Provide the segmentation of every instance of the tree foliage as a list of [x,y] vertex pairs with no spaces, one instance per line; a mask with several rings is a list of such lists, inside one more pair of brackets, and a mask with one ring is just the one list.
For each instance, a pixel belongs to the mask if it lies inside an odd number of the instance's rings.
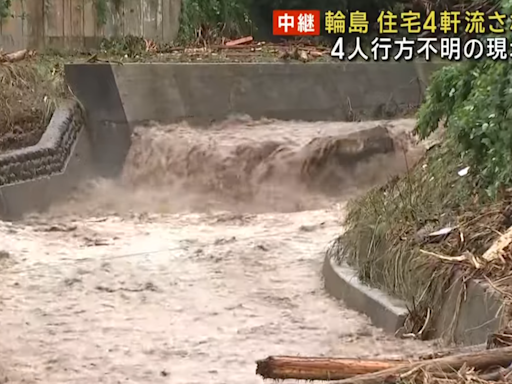
[[6,18],[9,16],[10,16],[10,9],[12,4],[12,0],[0,0],[0,23]]
[[243,35],[251,32],[252,25],[249,13],[249,4],[248,0],[183,0],[180,21],[180,30],[179,36],[180,40],[188,42],[196,40],[214,40],[220,37],[231,37]]
[[180,37],[185,40],[190,40],[194,38],[208,38],[220,36],[239,35],[257,31],[262,36],[270,39],[272,32],[272,11],[278,9],[318,9],[324,12],[330,10],[335,12],[339,10],[344,12],[358,10],[367,13],[369,20],[376,20],[381,10],[392,10],[399,11],[407,7],[411,8],[415,5],[403,0],[183,0],[180,27]]
[[[454,140],[461,155],[472,169],[482,187],[486,189],[490,196],[496,197],[502,189],[512,186],[512,73],[509,60],[496,61],[485,59],[477,62],[471,61],[446,67],[435,74],[427,91],[426,101],[420,109],[417,130],[423,138],[438,128],[440,122],[443,118],[449,139]],[[502,12],[509,15],[512,10],[512,0],[503,0],[501,4]],[[505,36],[510,46],[510,31]]]

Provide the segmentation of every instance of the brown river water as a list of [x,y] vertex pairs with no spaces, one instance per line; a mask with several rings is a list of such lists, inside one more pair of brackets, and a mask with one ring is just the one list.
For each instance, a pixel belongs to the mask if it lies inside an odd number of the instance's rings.
[[[325,294],[320,272],[324,250],[342,230],[344,199],[404,167],[402,153],[392,157],[377,157],[349,171],[327,161],[321,177],[309,160],[341,134],[378,123],[314,123],[234,120],[204,130],[180,125],[137,128],[121,181],[95,180],[84,185],[74,196],[43,214],[33,215],[18,223],[0,222],[2,240],[0,262],[0,384],[5,377],[11,383],[153,383],[198,384],[263,383],[255,373],[255,361],[270,355],[301,355],[363,357],[409,357],[430,351],[434,345],[412,340],[399,340],[372,326],[368,319]],[[415,124],[411,119],[392,122],[393,132],[408,131]]]

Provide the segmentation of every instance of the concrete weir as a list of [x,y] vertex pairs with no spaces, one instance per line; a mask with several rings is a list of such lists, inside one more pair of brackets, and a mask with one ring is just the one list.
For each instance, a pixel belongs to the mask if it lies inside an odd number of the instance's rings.
[[289,64],[264,63],[252,64],[183,64],[145,63],[120,65],[100,64],[72,64],[65,67],[66,78],[72,90],[85,107],[97,164],[100,172],[106,175],[116,175],[121,168],[130,145],[131,128],[145,122],[173,123],[185,120],[191,123],[206,124],[225,119],[228,115],[241,114],[257,119],[265,117],[286,120],[321,121],[350,121],[356,118],[390,118],[406,110],[414,109],[421,102],[423,87],[421,78],[436,68],[436,64],[426,63],[415,65],[411,63]]
[[[254,64],[190,64],[144,63],[119,65],[103,64],[70,64],[65,67],[66,80],[79,102],[73,101],[59,107],[40,142],[32,147],[0,155],[0,213],[2,218],[15,220],[32,211],[43,210],[56,200],[70,193],[82,181],[93,176],[116,177],[120,174],[131,144],[131,137],[134,127],[149,121],[168,123],[186,121],[192,124],[209,124],[237,114],[248,115],[253,118],[274,118],[284,120],[325,121],[351,121],[357,118],[391,118],[420,104],[428,75],[438,68],[438,63],[350,63],[284,64],[280,63]],[[326,287],[331,294],[344,300],[348,306],[367,314],[375,324],[392,333],[403,325],[406,311],[403,303],[387,299],[384,294],[368,289],[348,276],[354,276],[354,271],[344,267],[344,274],[326,258],[323,270]],[[462,286],[454,284],[438,322],[440,332],[451,327],[454,308],[461,308],[455,334],[457,341],[465,343],[481,343],[487,334],[499,325],[499,298],[482,293],[478,284],[472,290],[476,293],[462,303],[458,303]],[[478,317],[474,308],[486,308],[478,311]]]

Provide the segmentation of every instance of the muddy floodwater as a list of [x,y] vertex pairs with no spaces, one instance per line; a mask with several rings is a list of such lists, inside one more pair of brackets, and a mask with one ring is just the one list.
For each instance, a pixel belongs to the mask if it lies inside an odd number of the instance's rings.
[[[254,122],[234,121],[206,130],[181,126],[141,128],[135,132],[134,143],[121,179],[117,182],[96,180],[83,186],[73,197],[43,214],[33,215],[18,223],[0,223],[2,239],[0,261],[0,383],[6,377],[13,383],[155,383],[196,384],[263,383],[255,373],[255,360],[272,355],[363,356],[409,357],[432,350],[432,345],[412,340],[399,340],[373,327],[367,319],[324,294],[320,271],[324,252],[330,241],[340,233],[344,209],[345,190],[357,188],[351,173],[337,195],[333,189],[308,191],[300,174],[313,147],[305,150],[314,138],[340,135],[346,129],[360,129],[361,124]],[[395,121],[397,130],[413,126],[411,120]],[[375,176],[390,171],[394,164],[391,159],[387,170],[375,171]]]

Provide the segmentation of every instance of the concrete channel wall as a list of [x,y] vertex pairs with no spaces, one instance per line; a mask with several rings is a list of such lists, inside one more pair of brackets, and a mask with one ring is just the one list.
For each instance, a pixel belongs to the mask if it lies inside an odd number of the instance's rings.
[[71,101],[59,106],[53,116],[45,132],[40,140],[36,145],[0,154],[0,218],[11,220],[19,219],[27,213],[46,209],[51,203],[69,194],[78,184],[82,180],[92,174],[91,161],[91,152],[82,110],[77,102]]
[[[66,80],[83,108],[76,102],[65,103],[56,112],[43,137],[37,145],[0,155],[0,214],[3,219],[16,219],[27,213],[47,208],[52,202],[65,197],[85,179],[96,176],[116,177],[121,171],[131,144],[131,134],[134,127],[148,121],[171,123],[185,120],[193,124],[211,123],[238,114],[288,120],[303,120],[348,121],[361,118],[390,118],[418,106],[430,74],[441,65],[429,63],[406,63],[230,64],[144,64],[119,65],[101,64],[73,64],[65,66]],[[354,271],[344,274],[327,258],[323,268],[327,290],[352,307],[368,314],[376,324],[391,332],[403,323],[404,309],[396,300],[391,300],[393,312],[387,314],[378,308],[388,302],[384,294],[354,283]],[[490,306],[487,294],[479,294],[480,283],[474,283],[472,296],[460,305],[460,317],[456,326],[458,342],[479,343],[484,335],[498,326],[496,300]],[[443,314],[438,320],[438,329],[448,329],[452,324],[454,301],[463,289],[455,284],[450,293]],[[467,328],[477,329],[468,336]]]
[[[488,285],[485,281],[477,280],[462,281],[462,276],[455,274],[451,285],[445,294],[445,300],[436,318],[430,318],[434,330],[430,336],[434,338],[442,338],[447,341],[465,345],[476,345],[486,343],[490,334],[500,329],[504,324],[506,314],[503,297]],[[368,286],[359,280],[357,276],[357,271],[346,265],[337,265],[334,260],[326,256],[323,264],[322,273],[324,277],[326,291],[335,297],[344,301],[350,308],[366,314],[374,324],[389,333],[400,336],[406,333],[404,326],[408,313],[408,309],[406,303],[390,296],[379,290]]]
[[358,118],[389,118],[416,107],[421,103],[424,86],[421,82],[440,64],[428,63],[405,63],[314,63],[306,64],[258,63],[236,64],[192,64],[144,63],[118,65],[102,64],[76,64],[65,66],[66,78],[72,90],[85,107],[88,114],[89,129],[93,137],[97,170],[106,176],[115,176],[120,172],[130,145],[131,129],[135,126],[151,120],[163,123],[171,123],[185,120],[191,123],[204,124],[223,119],[234,114],[244,114],[256,119],[263,117],[287,120],[323,121],[348,121]]

